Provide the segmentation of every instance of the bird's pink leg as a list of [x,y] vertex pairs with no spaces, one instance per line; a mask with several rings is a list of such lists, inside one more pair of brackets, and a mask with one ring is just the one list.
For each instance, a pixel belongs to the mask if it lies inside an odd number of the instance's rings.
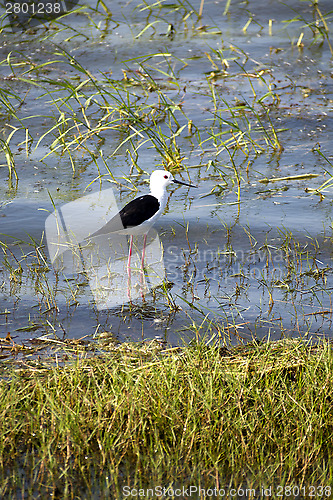
[[133,242],[133,235],[131,235],[130,238],[129,251],[128,255],[127,268],[128,279],[127,286],[127,294],[129,300],[131,297],[131,292],[130,294],[131,286],[131,261]]
[[146,246],[147,234],[144,234],[143,245],[142,255],[141,264],[140,276],[141,288],[141,296],[143,299],[144,295],[143,293],[144,283],[144,268],[145,254]]
[[144,235],[143,243],[143,247],[141,263],[141,268],[143,272],[144,269],[145,252],[146,246],[147,234]]

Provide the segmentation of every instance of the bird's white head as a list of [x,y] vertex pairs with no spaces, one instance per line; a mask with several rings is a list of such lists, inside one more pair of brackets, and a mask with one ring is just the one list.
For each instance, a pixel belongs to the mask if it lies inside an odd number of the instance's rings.
[[155,170],[150,177],[150,189],[152,194],[159,198],[163,192],[164,194],[167,186],[174,183],[184,185],[190,187],[197,187],[190,184],[180,181],[176,180],[170,172],[163,170]]
[[170,172],[163,170],[156,170],[151,174],[150,179],[150,186],[151,192],[153,192],[157,190],[164,190],[168,185],[172,184],[174,179],[172,174]]

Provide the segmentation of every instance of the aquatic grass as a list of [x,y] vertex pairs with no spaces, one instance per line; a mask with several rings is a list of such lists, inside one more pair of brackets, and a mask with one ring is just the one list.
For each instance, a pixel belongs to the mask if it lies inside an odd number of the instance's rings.
[[[7,88],[0,88],[0,100],[1,118],[7,115],[8,118],[13,117],[18,120],[18,118],[15,107],[11,102],[15,100],[21,107],[24,101],[19,94],[14,92]],[[4,63],[3,60],[0,65]]]
[[12,137],[16,131],[18,129],[14,128],[9,135],[6,140],[2,140],[0,137],[0,151],[2,151],[5,155],[6,160],[8,169],[8,179],[11,186],[12,186],[12,182],[14,177],[18,181],[18,176],[16,171],[15,164],[14,156],[10,147],[9,143]]
[[326,39],[332,58],[333,56],[333,48],[330,39],[330,31],[326,20],[332,19],[332,11],[328,12],[324,16],[319,7],[319,3],[317,0],[313,0],[311,3],[313,8],[312,12],[312,16],[313,20],[306,19],[304,15],[300,12],[296,8],[289,5],[289,8],[297,14],[293,19],[290,19],[283,21],[286,25],[290,25],[292,23],[297,23],[301,22],[304,24],[299,28],[302,30],[299,37],[296,45],[300,48],[304,47],[303,38],[304,40],[304,27],[311,31],[313,39],[310,45],[312,45],[318,42],[322,43]]
[[[232,105],[224,98],[218,95],[213,82],[208,81],[214,106],[212,122],[210,136],[201,143],[203,144],[211,139],[218,150],[217,154],[224,149],[224,143],[229,147],[235,147],[243,151],[244,155],[248,157],[252,148],[255,154],[259,154],[269,148],[279,151],[283,149],[278,135],[284,130],[275,127],[271,118],[271,104],[268,105],[264,102],[267,97],[271,98],[275,107],[279,104],[280,100],[276,93],[271,90],[270,86],[263,77],[264,72],[261,71],[255,74],[249,74],[239,62],[235,61],[241,69],[243,73],[229,76],[233,78],[246,76],[249,82],[253,92],[253,104],[251,104],[243,97],[237,99],[236,105]],[[261,80],[269,90],[263,96],[259,97],[255,91],[251,81],[254,77]],[[223,136],[227,136],[226,141],[223,140]]]
[[[189,29],[187,22],[191,19],[192,23],[192,28],[201,19],[204,5],[204,0],[201,1],[198,11],[188,0],[183,1],[179,0],[175,2],[171,3],[164,0],[159,0],[156,2],[150,3],[145,0],[143,2],[138,4],[134,9],[134,13],[137,10],[141,12],[148,12],[147,23],[149,18],[153,16],[157,18],[157,22],[162,21],[167,22],[165,18],[171,14],[177,15],[181,20],[184,26],[184,31]],[[174,19],[172,23],[176,23]]]
[[[27,156],[28,154],[28,145],[32,138],[28,128],[24,126],[23,122],[18,113],[19,109],[24,103],[26,96],[23,97],[13,90],[9,88],[0,88],[0,123],[4,122],[4,129],[1,130],[3,138],[0,137],[0,151],[4,154],[8,171],[8,178],[10,187],[13,187],[13,183],[14,179],[17,185],[18,175],[16,168],[14,152],[16,149],[11,147],[10,142],[16,132],[20,131],[24,132],[25,139],[23,142],[25,145]],[[6,62],[11,68],[14,74],[9,54],[6,60]],[[10,122],[14,120],[18,122],[19,126],[13,126]],[[0,64],[5,64],[3,60]],[[3,132],[6,130],[8,133]]]
[[[111,21],[116,27],[119,23],[112,18],[112,14],[104,2],[97,0],[96,6],[85,4],[79,4],[56,18],[49,21],[50,29],[44,30],[38,33],[39,38],[42,42],[49,41],[53,42],[55,35],[58,40],[62,34],[63,42],[68,43],[82,39],[86,42],[95,37],[102,38],[105,34],[105,28]],[[77,21],[73,27],[72,19],[75,15]],[[88,20],[90,24],[83,22]],[[86,29],[89,25],[89,30]],[[100,5],[102,8],[98,9]]]
[[[200,140],[200,126],[184,113],[180,98],[171,97],[170,88],[180,92],[181,88],[178,76],[174,68],[175,61],[185,65],[185,61],[174,57],[168,52],[152,54],[124,61],[126,69],[122,80],[115,80],[106,73],[101,73],[97,76],[93,75],[71,54],[62,48],[57,48],[54,53],[57,58],[44,64],[34,65],[12,55],[7,62],[18,71],[23,64],[23,71],[16,76],[21,82],[40,87],[39,99],[50,97],[51,113],[43,130],[38,139],[33,138],[28,128],[30,148],[34,141],[34,152],[52,136],[52,141],[43,159],[52,154],[68,155],[73,172],[75,172],[75,152],[81,150],[83,154],[96,155],[96,151],[111,133],[127,134],[120,138],[109,158],[119,153],[122,148],[127,147],[128,153],[134,157],[141,146],[152,146],[161,158],[164,166],[172,170],[183,168],[183,160],[186,156],[181,150],[178,139],[184,140],[185,133],[189,133],[193,146],[196,142],[204,149],[207,143],[213,143],[218,149],[217,154],[224,149],[224,145],[241,149],[247,157],[252,147],[256,154],[268,148],[281,149],[277,131],[274,127],[269,114],[269,109],[264,103],[264,99],[273,95],[270,90],[261,98],[260,105],[264,119],[262,119],[255,108],[244,102],[236,106],[231,106],[225,101],[216,98],[212,84],[208,81],[214,103],[216,116],[211,125],[208,137]],[[46,67],[55,69],[57,65],[65,62],[81,76],[77,82],[65,78],[60,82],[39,73],[45,71]],[[28,121],[36,117],[24,117],[24,121]],[[133,63],[138,67],[139,71],[133,69]],[[264,120],[268,122],[270,127],[264,126]],[[232,76],[241,79],[242,74]],[[266,82],[261,74],[261,81]],[[99,143],[96,149],[96,139]]]
[[[47,90],[46,94],[42,94],[40,98],[49,95],[60,116],[52,118],[57,123],[41,135],[36,144],[35,150],[49,134],[53,134],[58,130],[59,134],[53,141],[48,152],[44,158],[61,147],[62,153],[66,151],[70,154],[70,150],[84,147],[84,143],[96,136],[101,139],[100,134],[108,130],[131,130],[131,135],[121,142],[113,154],[134,136],[143,137],[141,133],[145,132],[158,150],[164,152],[168,158],[167,162],[174,161],[172,150],[166,144],[166,140],[157,126],[157,122],[168,116],[173,118],[177,126],[174,115],[174,109],[181,109],[175,103],[167,101],[162,93],[159,93],[159,104],[137,104],[138,95],[125,87],[137,85],[144,89],[142,81],[133,78],[129,79],[125,77],[123,81],[116,82],[103,74],[104,81],[100,82],[94,78],[77,62],[70,56],[70,64],[86,76],[85,80],[76,85],[66,79],[60,84],[60,88],[68,92],[68,96],[52,98],[52,94],[59,92],[59,83],[45,78],[38,84],[42,89],[45,84],[57,86],[57,90]],[[90,122],[87,111],[90,106],[101,109],[102,117],[96,121],[94,117],[95,127]],[[74,108],[70,98],[74,98],[78,105],[78,109]],[[157,133],[150,129],[151,123],[157,127]],[[89,94],[85,94],[83,89],[88,86]],[[173,143],[178,132],[172,134]],[[62,55],[69,58],[68,54],[63,51]],[[73,136],[72,140],[68,141],[69,134]],[[148,84],[154,80],[150,76]],[[95,88],[95,92],[91,93],[91,87]],[[28,81],[21,76],[22,81]],[[96,114],[96,108],[91,113]],[[108,88],[104,89],[107,82]],[[80,132],[83,126],[84,132]],[[100,97],[102,102],[97,101]],[[144,75],[147,80],[148,75]]]
[[[328,343],[313,344],[299,340],[237,346],[231,349],[199,343],[177,349],[164,349],[155,343],[129,344],[117,347],[95,359],[81,358],[63,367],[31,362],[31,367],[11,372],[0,384],[0,410],[3,423],[0,442],[0,471],[3,493],[8,495],[16,488],[32,492],[36,488],[51,492],[56,488],[63,498],[93,490],[100,494],[122,494],[124,485],[152,487],[159,485],[189,485],[194,477],[201,478],[200,484],[210,487],[218,480],[224,487],[228,484],[250,484],[257,489],[261,485],[295,484],[306,487],[315,484],[331,484],[332,474],[328,464],[333,459],[330,444],[333,435],[331,398],[332,386],[332,352]],[[24,462],[24,473],[20,480],[13,478]]]
[[[331,290],[330,283],[331,267],[321,261],[320,251],[323,243],[309,236],[300,240],[291,232],[283,228],[278,228],[279,237],[274,239],[274,244],[266,237],[266,243],[259,245],[247,226],[243,228],[250,243],[235,251],[229,241],[219,251],[219,257],[216,251],[206,257],[203,243],[196,243],[184,259],[180,279],[183,284],[180,294],[170,290],[169,295],[173,293],[176,304],[182,308],[188,318],[186,329],[188,339],[200,337],[205,331],[224,342],[247,341],[267,334],[272,327],[275,335],[293,335],[296,329],[305,336],[322,336],[324,322],[329,323],[331,315],[329,307]],[[251,296],[253,285],[257,288],[257,303],[253,303]],[[195,260],[198,253],[199,262],[206,261],[204,272]],[[225,227],[222,234],[232,232],[235,222],[230,228]],[[200,316],[203,322],[199,332],[196,326]],[[207,298],[205,302],[198,300],[198,296]],[[322,325],[315,320],[322,317]],[[201,276],[196,281],[192,276]]]
[[[63,290],[59,285],[59,276],[50,272],[50,268],[46,254],[45,243],[44,245],[43,235],[39,241],[29,236],[27,241],[17,240],[5,242],[1,240],[2,257],[0,261],[2,266],[1,273],[3,279],[2,288],[2,292],[4,296],[8,296],[14,299],[25,293],[26,288],[30,289],[35,299],[34,307],[38,307],[35,313],[36,317],[41,314],[41,311],[45,311],[53,309],[57,310],[57,300],[60,294],[70,295],[68,290]],[[12,308],[15,309],[14,303]]]
[[[332,271],[330,267],[321,262],[320,252],[321,242],[309,236],[301,240],[284,228],[278,228],[279,236],[272,245],[268,240],[258,248],[258,242],[252,237],[250,228],[244,227],[250,246],[245,246],[240,254],[233,249],[231,234],[237,222],[237,214],[231,228],[223,226],[223,233],[226,237],[224,246],[218,249],[219,256],[202,242],[193,242],[185,224],[184,229],[188,244],[183,248],[184,261],[178,272],[180,287],[166,281],[147,297],[148,302],[130,305],[130,309],[142,306],[143,316],[150,313],[150,307],[156,312],[162,305],[172,313],[182,310],[187,317],[185,321],[188,337],[198,337],[205,333],[204,327],[223,342],[256,337],[256,328],[264,329],[267,321],[275,323],[279,317],[279,330],[282,335],[290,321],[306,335],[320,335],[320,329],[312,321],[319,315],[328,322],[330,313],[325,305],[330,299],[331,290],[329,277]],[[74,275],[69,278],[58,272],[52,272],[46,255],[43,241],[30,238],[27,242],[17,241],[2,243],[1,276],[3,282],[2,291],[11,309],[15,310],[17,299],[26,295],[28,290],[33,292],[31,321],[49,333],[58,328],[57,311],[60,303],[65,314],[78,305],[86,300],[87,283],[84,276]],[[257,286],[260,299],[255,313],[257,318],[254,322],[246,319],[251,286]],[[241,206],[240,177],[238,166],[234,165],[236,179],[238,174],[237,193],[237,206],[239,215]],[[133,178],[125,175],[122,186],[134,189]],[[205,321],[199,331],[192,327],[200,316]],[[205,304],[197,299],[203,295],[211,304]],[[288,313],[281,319],[282,303]],[[232,149],[230,156],[231,164],[235,153]],[[126,318],[126,309],[119,314]],[[205,320],[208,314],[210,319]]]
[[305,192],[318,194],[320,197],[320,201],[322,201],[325,197],[324,193],[328,190],[333,187],[333,172],[332,174],[333,164],[328,157],[326,153],[325,155],[321,150],[320,145],[319,143],[317,146],[312,149],[312,151],[325,161],[325,163],[329,165],[330,171],[324,168],[325,174],[327,174],[329,178],[325,181],[319,186],[315,188],[307,187],[305,188]]

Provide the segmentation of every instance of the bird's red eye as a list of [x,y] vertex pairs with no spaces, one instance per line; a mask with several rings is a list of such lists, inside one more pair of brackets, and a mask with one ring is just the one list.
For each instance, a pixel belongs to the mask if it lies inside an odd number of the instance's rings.
[[168,176],[166,175],[163,176],[165,177],[163,178],[168,179]]

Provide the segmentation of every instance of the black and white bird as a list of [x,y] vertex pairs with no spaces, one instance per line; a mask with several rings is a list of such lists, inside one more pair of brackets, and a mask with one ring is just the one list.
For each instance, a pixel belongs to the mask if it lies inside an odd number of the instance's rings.
[[156,221],[163,213],[167,204],[168,196],[166,188],[173,183],[183,185],[190,187],[198,187],[175,179],[170,172],[163,170],[155,170],[150,177],[150,194],[143,195],[134,199],[127,204],[109,221],[100,229],[89,236],[89,239],[99,236],[114,233],[130,235],[130,242],[128,260],[128,269],[129,271],[132,252],[133,239],[133,235],[144,234],[142,261],[142,268],[144,263],[144,256],[147,234]]
[[184,185],[190,187],[198,187],[175,179],[171,173],[164,170],[155,170],[150,177],[150,193],[136,198],[123,207],[117,214],[100,229],[89,236],[91,238],[111,233],[115,233],[131,235],[140,234],[147,234],[149,230],[164,211],[168,200],[168,194],[166,190],[167,186],[174,183]]

